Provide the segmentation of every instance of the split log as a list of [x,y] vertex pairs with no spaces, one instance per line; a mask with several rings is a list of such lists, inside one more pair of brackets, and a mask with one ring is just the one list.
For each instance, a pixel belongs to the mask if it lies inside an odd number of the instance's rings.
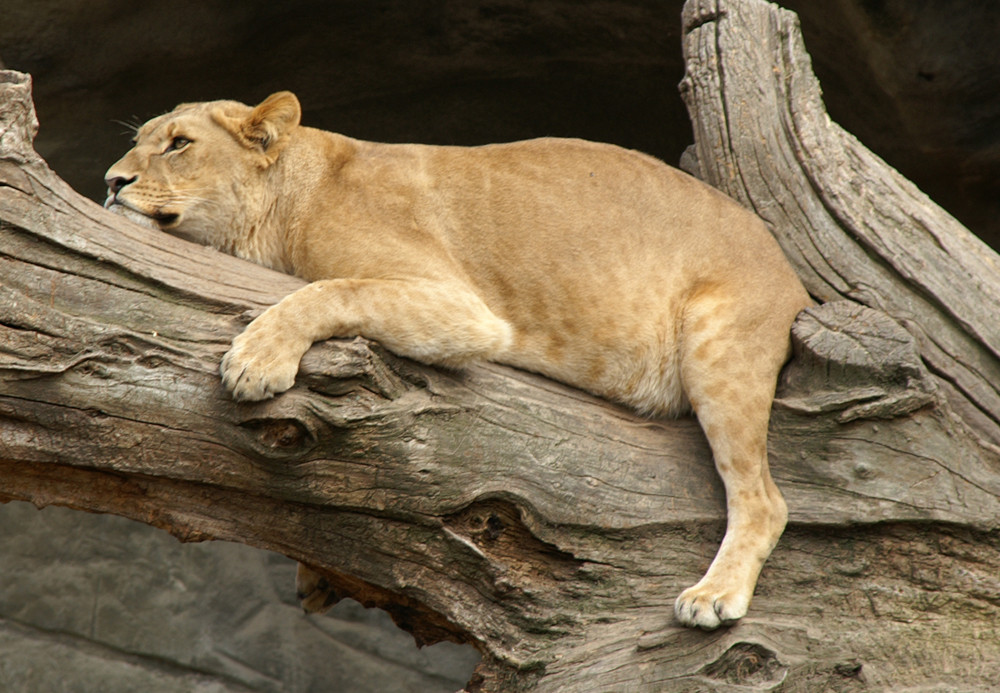
[[828,303],[805,314],[794,327],[796,354],[782,381],[771,425],[771,464],[790,508],[790,528],[764,570],[750,616],[734,627],[711,633],[682,629],[671,618],[672,599],[709,565],[724,527],[724,501],[703,436],[694,420],[652,421],[542,378],[488,363],[457,374],[405,361],[364,340],[334,340],[312,347],[293,390],[267,403],[235,404],[218,384],[217,365],[229,342],[255,314],[301,285],[301,281],[131,224],[77,195],[53,174],[31,149],[35,123],[27,76],[0,72],[0,498],[119,514],[165,529],[184,540],[228,539],[279,552],[320,568],[340,595],[386,609],[421,643],[445,639],[476,644],[484,656],[469,691],[696,691],[719,690],[882,690],[953,685],[965,690],[989,690],[997,683],[1000,654],[1000,460],[996,422],[996,330],[985,317],[999,306],[994,255],[827,118],[792,14],[756,0],[687,3],[684,19],[689,72],[682,86],[692,113],[702,175],[767,218],[813,294]]

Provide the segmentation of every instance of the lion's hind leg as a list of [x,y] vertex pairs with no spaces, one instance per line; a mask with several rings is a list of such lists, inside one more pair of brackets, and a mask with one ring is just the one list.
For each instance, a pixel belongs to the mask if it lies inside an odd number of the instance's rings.
[[727,500],[727,529],[717,555],[701,581],[682,592],[675,602],[675,614],[682,624],[710,629],[740,619],[747,611],[760,570],[783,531],[787,516],[786,504],[771,477],[767,457],[768,421],[778,374],[788,354],[788,331],[795,312],[775,316],[773,306],[750,310],[735,297],[715,295],[692,304],[685,317],[681,348],[681,372],[684,388],[712,450],[716,468],[724,483]]

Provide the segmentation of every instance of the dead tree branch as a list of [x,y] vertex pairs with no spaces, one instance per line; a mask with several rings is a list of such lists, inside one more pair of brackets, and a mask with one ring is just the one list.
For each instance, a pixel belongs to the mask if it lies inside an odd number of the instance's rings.
[[682,629],[671,620],[672,599],[712,560],[723,526],[723,494],[695,421],[650,421],[545,379],[491,364],[455,374],[404,361],[363,340],[320,343],[307,354],[295,389],[269,402],[236,405],[218,384],[218,361],[248,319],[302,284],[297,280],[131,224],[73,193],[34,153],[30,80],[19,73],[0,72],[0,497],[122,515],[165,529],[184,540],[227,539],[276,551],[321,568],[342,595],[385,608],[422,643],[446,639],[474,643],[485,655],[469,691],[706,691],[747,685],[760,690],[883,690],[957,683],[965,690],[986,690],[996,682],[1000,648],[1000,456],[999,329],[992,317],[1000,306],[995,255],[826,117],[793,14],[756,0],[688,2],[684,18],[689,73],[682,87],[692,114],[702,175],[767,218],[815,297],[830,302],[800,319],[795,328],[796,353],[779,392],[771,429],[771,465],[790,505],[791,525],[763,574],[750,616],[735,627],[710,634]]

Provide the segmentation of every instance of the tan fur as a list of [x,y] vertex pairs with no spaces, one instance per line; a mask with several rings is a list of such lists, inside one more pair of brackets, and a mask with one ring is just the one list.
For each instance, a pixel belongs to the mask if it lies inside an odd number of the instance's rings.
[[312,281],[262,314],[234,342],[221,367],[223,381],[238,400],[260,400],[292,387],[301,356],[317,340],[361,334],[420,362],[457,366],[485,358],[539,372],[654,415],[675,414],[693,407],[711,445],[728,497],[728,528],[718,554],[702,581],[679,596],[675,608],[680,622],[710,629],[745,615],[761,567],[783,530],[787,510],[767,468],[766,429],[777,375],[788,354],[790,324],[810,300],[762,222],[717,191],[651,157],[609,145],[572,140],[546,139],[471,148],[375,144],[300,126],[298,100],[283,91],[254,108],[230,101],[184,105],[141,126],[133,149],[108,171],[108,207],[138,221]]

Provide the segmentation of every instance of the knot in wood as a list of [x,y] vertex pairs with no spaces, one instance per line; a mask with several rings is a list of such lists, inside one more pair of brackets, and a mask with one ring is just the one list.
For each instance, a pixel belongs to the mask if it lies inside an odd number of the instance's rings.
[[792,328],[793,359],[784,373],[782,392],[775,404],[810,415],[837,411],[837,420],[842,423],[860,419],[889,419],[903,416],[936,402],[937,386],[922,360],[914,337],[887,314],[850,301],[838,301],[807,309],[798,317]]
[[279,420],[265,423],[258,431],[258,438],[262,445],[272,448],[289,448],[299,445],[307,434],[301,424],[292,420]]
[[484,530],[484,536],[489,540],[494,541],[500,537],[504,529],[504,524],[501,518],[495,513],[491,513],[486,520]]
[[701,671],[704,676],[735,685],[754,686],[777,683],[784,679],[787,669],[780,661],[774,651],[758,643],[744,642],[736,642],[718,658],[704,667]]
[[276,457],[285,458],[290,455],[294,457],[313,446],[315,442],[315,438],[303,422],[293,418],[259,418],[243,422],[239,425],[251,432],[252,447],[260,454],[265,457]]
[[865,680],[862,674],[863,664],[856,661],[851,661],[838,664],[834,667],[834,671],[840,676],[847,679],[856,679],[860,681]]
[[576,579],[583,563],[571,554],[536,537],[523,519],[519,508],[510,502],[497,499],[481,499],[444,518],[445,522],[456,534],[470,539],[496,567],[502,566],[502,572],[505,577],[504,592],[514,585],[522,586],[529,581],[536,589],[548,584]]

